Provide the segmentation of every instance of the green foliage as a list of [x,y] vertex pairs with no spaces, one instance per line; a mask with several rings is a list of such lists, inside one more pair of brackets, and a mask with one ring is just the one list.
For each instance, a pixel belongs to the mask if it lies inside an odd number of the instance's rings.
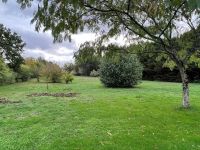
[[[179,71],[175,63],[171,60],[169,56],[165,53],[161,51],[157,51],[162,48],[161,47],[151,42],[143,42],[139,44],[134,44],[130,45],[127,49],[130,53],[136,53],[140,61],[143,65],[144,66],[143,75],[143,79],[146,80],[157,80],[175,82],[180,82],[181,80]],[[190,82],[195,82],[200,79],[200,70],[199,65],[198,67],[200,61],[199,54],[199,50],[196,50],[190,47],[194,47],[191,45],[196,45],[196,47],[199,43],[198,40],[200,40],[199,37],[193,37],[196,35],[192,33],[194,32],[187,32],[182,35],[182,36],[178,38],[174,38],[174,41],[177,41],[180,45],[179,44],[181,50],[177,55],[182,58],[187,59],[188,55],[187,54],[187,50],[190,54],[190,51],[196,51],[190,58],[188,62],[187,63],[186,70]]]
[[27,65],[23,64],[21,65],[20,66],[19,71],[18,71],[16,79],[18,80],[16,81],[20,80],[24,82],[29,80],[31,78],[32,74],[31,68]]
[[[143,0],[145,1],[137,0],[130,0],[126,2],[120,0],[114,1],[110,0],[104,1],[100,1],[90,0],[86,1],[72,0],[50,0],[41,0],[38,8],[32,21],[36,23],[36,30],[40,30],[43,26],[44,31],[51,30],[55,40],[60,41],[67,39],[71,40],[71,35],[80,31],[84,31],[84,29],[99,30],[105,33],[105,28],[101,28],[100,25],[106,25],[108,33],[108,35],[113,36],[119,34],[124,30],[130,31],[129,34],[131,35],[135,34],[145,38],[154,38],[154,40],[158,39],[162,35],[166,36],[170,36],[168,32],[169,24],[167,23],[172,23],[171,27],[175,28],[178,26],[173,20],[179,21],[184,18],[189,19],[192,13],[198,15],[198,11],[196,11],[200,3],[199,0],[188,0],[184,1],[180,0],[174,0],[168,1],[164,0],[156,1]],[[18,0],[22,7],[29,6],[32,2],[32,0]],[[183,12],[179,14],[177,12]]]
[[142,78],[142,66],[139,61],[135,55],[125,54],[118,54],[120,55],[115,55],[112,57],[104,57],[101,63],[100,68],[100,79],[105,86],[110,87],[132,87],[136,85]]
[[68,72],[72,72],[75,68],[75,65],[72,63],[68,63],[64,64],[64,65],[63,69]]
[[[200,8],[200,1],[198,0],[188,0],[189,5],[191,9]],[[177,1],[178,1],[179,0],[177,0]]]
[[91,77],[98,77],[99,75],[99,70],[95,71],[97,70],[92,70],[90,74]]
[[25,65],[29,66],[29,67],[31,71],[31,78],[37,78],[37,79],[39,83],[40,72],[41,68],[43,64],[44,63],[40,62],[37,60],[33,58],[26,58],[24,62],[25,62]]
[[62,78],[63,73],[62,70],[58,65],[51,62],[47,62],[45,66],[44,64],[41,69],[41,76],[46,78],[46,81],[49,82],[56,83],[60,83]]
[[5,27],[1,24],[0,25],[0,57],[5,58],[8,62],[8,66],[14,70],[14,71],[18,71],[18,70],[20,67],[20,65],[23,61],[23,57],[21,55],[22,51],[23,53],[23,48],[25,45],[25,44],[22,40],[20,36],[17,35],[17,33],[12,33],[11,30]]
[[0,85],[14,83],[15,81],[15,75],[8,67],[1,58],[0,60]]
[[68,72],[64,72],[66,73],[63,73],[63,78],[66,84],[71,83],[74,79],[72,74]]
[[78,71],[80,75],[84,75],[89,76],[91,71],[93,70],[97,70],[99,67],[101,55],[101,52],[100,54],[98,50],[94,45],[94,43],[86,42],[85,43],[81,45],[79,49],[74,55],[76,67],[78,67]]

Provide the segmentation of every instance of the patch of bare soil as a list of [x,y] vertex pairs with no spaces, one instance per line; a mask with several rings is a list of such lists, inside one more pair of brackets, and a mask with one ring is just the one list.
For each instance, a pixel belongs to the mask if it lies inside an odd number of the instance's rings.
[[10,104],[17,103],[21,103],[23,101],[11,101],[6,98],[1,98],[0,96],[0,104]]
[[30,97],[34,97],[45,96],[60,97],[77,97],[75,96],[79,93],[33,93],[29,95],[26,96]]

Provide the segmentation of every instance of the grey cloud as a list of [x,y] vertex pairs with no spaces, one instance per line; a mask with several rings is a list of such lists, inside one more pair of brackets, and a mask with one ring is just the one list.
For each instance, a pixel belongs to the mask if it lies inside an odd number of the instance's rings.
[[[1,2],[0,3],[0,23],[4,24],[5,26],[18,33],[26,43],[25,52],[24,51],[24,56],[33,57],[37,57],[41,56],[45,58],[48,54],[50,59],[54,54],[56,59],[60,57],[60,58],[64,59],[65,56],[71,59],[73,55],[74,51],[75,51],[79,48],[76,45],[75,40],[70,43],[66,41],[67,42],[59,43],[53,43],[53,39],[51,35],[49,33],[45,33],[41,32],[39,33],[34,30],[34,25],[31,25],[30,22],[33,15],[34,10],[37,5],[33,5],[33,7],[28,9],[22,10],[20,8],[18,4],[14,0],[10,0],[5,4]],[[57,50],[61,50],[60,48],[66,48],[61,52]],[[39,53],[38,49],[42,50]],[[68,52],[63,52],[66,50]]]

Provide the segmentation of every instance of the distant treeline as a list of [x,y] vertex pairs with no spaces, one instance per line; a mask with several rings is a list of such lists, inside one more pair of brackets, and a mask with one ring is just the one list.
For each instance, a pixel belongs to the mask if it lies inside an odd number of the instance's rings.
[[[74,74],[84,76],[97,76],[98,74],[99,65],[103,56],[108,55],[112,56],[113,53],[122,53],[127,52],[131,54],[136,54],[143,65],[143,80],[155,80],[159,81],[180,82],[181,80],[180,75],[178,69],[174,66],[164,54],[163,56],[159,53],[151,53],[152,49],[156,49],[156,48],[153,44],[149,43],[144,43],[142,47],[138,45],[131,45],[127,47],[120,47],[116,45],[108,45],[106,48],[105,46],[101,47],[96,47],[94,43],[91,43],[87,42],[83,44],[82,44],[78,51],[74,54],[75,62],[75,64],[67,64],[65,65],[66,69],[69,68],[74,71],[73,72]],[[191,63],[188,67],[187,71],[189,78],[190,82],[200,82],[200,69],[197,64],[193,63]]]
[[[155,81],[153,80],[162,81],[177,82],[181,82],[181,79],[179,71],[177,68],[175,68],[172,70],[166,67],[162,67],[162,63],[161,65],[159,62],[155,65],[149,66],[150,64],[151,63],[147,64],[146,65],[143,61],[142,63],[144,67],[143,74],[143,80],[150,80]],[[200,82],[200,68],[199,68],[194,65],[195,66],[191,66],[191,68],[188,68],[187,71],[188,77],[190,82]]]
[[[133,45],[128,48],[129,49],[132,51],[136,52],[139,58],[139,59],[143,65],[144,69],[143,70],[143,80],[151,80],[175,82],[181,82],[181,79],[179,71],[176,66],[173,66],[169,60],[168,62],[168,58],[163,55],[163,57],[161,54],[157,53],[148,53],[148,49],[156,48],[153,45],[148,43],[141,49],[141,47]],[[190,82],[200,82],[200,69],[198,66],[198,64],[191,62],[188,67],[187,70],[188,77]]]

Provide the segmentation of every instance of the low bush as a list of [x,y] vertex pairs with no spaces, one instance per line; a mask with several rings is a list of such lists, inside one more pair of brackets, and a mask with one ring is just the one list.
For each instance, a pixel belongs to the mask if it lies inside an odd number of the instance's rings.
[[6,84],[10,84],[15,82],[15,76],[14,72],[12,72],[4,62],[1,58],[0,60],[0,85]]
[[66,71],[63,75],[63,78],[66,84],[71,83],[74,79],[72,74],[67,72]]
[[90,74],[91,77],[98,77],[99,75],[99,71],[93,70],[92,70]]
[[132,87],[138,83],[142,78],[142,66],[141,64],[135,55],[125,54],[115,54],[115,55],[108,57],[105,56],[102,60],[102,61],[100,65],[100,79],[103,84],[107,87]]
[[2,81],[6,84],[10,84],[15,83],[16,74],[12,71],[10,69],[6,74],[6,75],[3,80],[5,81]]

